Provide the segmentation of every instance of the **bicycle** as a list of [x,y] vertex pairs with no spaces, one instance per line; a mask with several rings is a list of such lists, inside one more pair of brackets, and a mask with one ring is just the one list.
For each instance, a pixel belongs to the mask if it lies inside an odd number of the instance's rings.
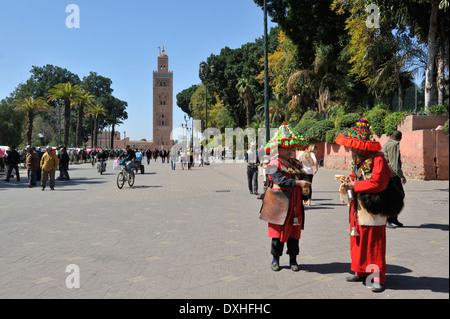
[[117,178],[117,185],[119,189],[122,189],[125,183],[126,180],[131,188],[134,184],[135,178],[135,174],[133,170],[132,170],[131,174],[128,173],[125,167],[125,161],[123,160],[122,159],[119,163],[120,167],[121,165],[121,170],[118,175]]

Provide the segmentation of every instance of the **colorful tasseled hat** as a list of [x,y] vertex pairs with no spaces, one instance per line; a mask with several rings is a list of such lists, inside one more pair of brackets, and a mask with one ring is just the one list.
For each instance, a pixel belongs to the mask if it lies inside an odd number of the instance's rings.
[[376,151],[381,150],[381,144],[373,139],[368,120],[365,118],[361,118],[356,124],[349,132],[339,135],[336,139],[336,143],[340,145],[349,147],[361,150]]
[[286,122],[281,124],[276,135],[266,144],[266,153],[270,152],[274,149],[278,149],[278,147],[288,148],[291,147],[297,150],[305,150],[308,146],[306,139],[294,132]]

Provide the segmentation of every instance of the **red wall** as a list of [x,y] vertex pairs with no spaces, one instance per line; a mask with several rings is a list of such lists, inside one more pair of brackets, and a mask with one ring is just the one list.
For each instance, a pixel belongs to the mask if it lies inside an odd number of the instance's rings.
[[[449,180],[449,138],[440,130],[426,129],[428,130],[420,130],[403,132],[402,140],[400,143],[400,148],[402,163],[402,169],[406,178],[422,180]],[[325,144],[324,165],[325,168],[348,171],[350,172],[352,159],[351,156],[351,149],[334,144]],[[384,135],[380,138],[376,138],[382,145],[389,139]]]

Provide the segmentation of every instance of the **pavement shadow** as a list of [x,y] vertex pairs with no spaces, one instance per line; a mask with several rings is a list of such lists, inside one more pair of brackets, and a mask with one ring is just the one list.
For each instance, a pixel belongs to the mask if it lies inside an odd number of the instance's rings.
[[422,224],[418,226],[404,226],[400,228],[407,228],[424,229],[435,229],[445,231],[449,231],[449,225],[447,224]]
[[[322,264],[300,264],[300,269],[304,271],[313,272],[321,274],[330,274],[347,273],[351,273],[351,263],[333,262],[334,263]],[[387,264],[387,274],[399,274],[408,273],[412,270],[402,266],[395,265],[391,265]]]
[[139,185],[137,186],[135,185],[131,188],[140,189],[155,188],[161,188],[164,186],[159,186],[143,185]]
[[[67,185],[81,185],[85,184],[88,185],[99,184],[103,184],[107,182],[106,180],[97,178],[92,178],[78,177],[74,177],[76,178],[72,178],[69,180],[65,180],[59,181],[61,180],[56,180],[57,185],[62,185],[60,186]],[[48,180],[47,183],[48,185]]]
[[[427,290],[442,293],[449,293],[449,282],[448,278],[434,277],[426,277],[428,276],[418,277],[403,275],[412,272],[412,269],[397,265],[389,265],[388,263],[386,274],[386,287],[393,290]],[[351,263],[332,262],[334,263],[322,264],[300,264],[300,271],[304,271],[316,273],[324,275],[330,274],[351,273]],[[280,268],[291,268],[288,266],[284,266]]]
[[449,293],[449,278],[431,277],[426,276],[422,277],[418,277],[399,275],[392,275],[386,274],[386,287],[393,290],[428,290],[434,292],[445,293]]
[[[334,263],[322,264],[299,264],[300,268],[300,272],[301,271],[313,272],[321,274],[328,274],[347,273],[350,271],[351,263],[332,262]],[[300,261],[301,263],[301,259],[300,257]]]

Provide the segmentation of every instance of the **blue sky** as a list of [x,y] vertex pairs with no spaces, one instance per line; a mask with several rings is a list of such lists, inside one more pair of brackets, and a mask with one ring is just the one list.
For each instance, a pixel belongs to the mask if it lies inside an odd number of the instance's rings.
[[[117,129],[134,140],[152,139],[152,73],[157,67],[158,47],[164,46],[169,59],[169,69],[174,72],[174,128],[184,123],[184,114],[176,105],[176,94],[194,84],[199,84],[198,71],[199,64],[212,54],[219,54],[221,49],[227,46],[233,49],[263,36],[263,11],[251,0],[95,0],[0,0],[0,100],[9,95],[19,83],[24,82],[30,77],[30,71],[33,65],[42,66],[49,64],[65,68],[82,78],[93,71],[112,80],[113,95],[128,102],[128,120]],[[69,4],[76,4],[80,11],[80,28],[66,28],[66,18],[71,14],[65,11]],[[275,25],[269,20],[269,28]]]

